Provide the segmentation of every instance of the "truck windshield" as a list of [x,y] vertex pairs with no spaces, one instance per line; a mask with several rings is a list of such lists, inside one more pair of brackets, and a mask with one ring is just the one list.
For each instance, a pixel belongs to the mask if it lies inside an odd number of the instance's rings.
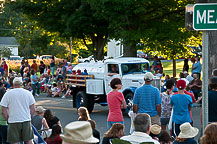
[[150,71],[150,68],[148,63],[135,63],[129,64],[130,63],[126,64],[122,64],[121,66],[122,70],[122,73],[123,75],[128,74],[141,73],[145,73]]

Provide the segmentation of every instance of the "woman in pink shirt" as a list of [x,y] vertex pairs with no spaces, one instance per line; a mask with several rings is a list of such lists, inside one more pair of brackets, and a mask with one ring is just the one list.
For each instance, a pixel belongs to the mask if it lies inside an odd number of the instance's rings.
[[122,93],[117,90],[120,90],[122,88],[122,84],[120,79],[119,78],[115,78],[111,80],[110,85],[112,89],[113,90],[109,92],[107,96],[107,100],[109,108],[109,112],[107,120],[107,129],[109,130],[111,128],[112,124],[116,123],[120,123],[124,124],[124,122],[121,109],[126,109],[126,103],[124,97]]

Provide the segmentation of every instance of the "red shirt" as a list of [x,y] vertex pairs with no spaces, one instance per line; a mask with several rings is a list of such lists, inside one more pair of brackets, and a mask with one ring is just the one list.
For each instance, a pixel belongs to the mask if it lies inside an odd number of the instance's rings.
[[47,71],[48,75],[50,75],[51,70],[49,68]]
[[48,138],[46,141],[47,144],[62,144],[62,140],[60,136],[61,135],[57,135],[51,138]]
[[3,70],[6,71],[8,71],[8,65],[5,63],[3,66]]
[[109,92],[107,96],[107,100],[109,108],[109,114],[107,120],[108,121],[119,122],[123,121],[123,118],[121,108],[122,102],[124,99],[124,97],[122,93],[117,91],[112,91],[110,92]]
[[34,62],[31,66],[31,68],[35,70],[36,73],[37,71],[37,64],[35,63]]

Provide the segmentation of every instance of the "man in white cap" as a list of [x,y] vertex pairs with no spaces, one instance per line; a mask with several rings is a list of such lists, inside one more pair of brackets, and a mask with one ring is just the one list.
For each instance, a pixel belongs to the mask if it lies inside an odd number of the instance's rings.
[[18,143],[23,141],[27,143],[28,144],[32,144],[33,134],[33,133],[30,121],[31,121],[31,116],[33,116],[35,110],[35,106],[34,105],[35,101],[33,96],[32,93],[22,88],[22,77],[15,77],[13,81],[13,85],[14,89],[10,89],[12,90],[6,92],[0,103],[2,107],[2,114],[6,121],[8,121],[8,132],[7,141],[10,143],[18,144]]
[[159,90],[155,87],[151,86],[153,85],[151,84],[154,77],[152,73],[151,72],[147,72],[144,76],[145,84],[142,86],[136,89],[133,100],[134,105],[133,106],[133,111],[136,113],[146,113],[150,115],[151,117],[151,122],[152,124],[156,124],[160,125],[161,104],[161,98]]

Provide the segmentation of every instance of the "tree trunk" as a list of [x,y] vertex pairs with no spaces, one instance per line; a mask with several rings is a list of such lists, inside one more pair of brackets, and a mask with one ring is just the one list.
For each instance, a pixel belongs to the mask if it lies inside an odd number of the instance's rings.
[[99,35],[95,36],[92,36],[91,39],[93,43],[94,49],[94,59],[97,60],[103,60],[104,58],[104,48],[106,44],[107,40],[107,36]]
[[126,57],[137,57],[137,53],[136,44],[131,44],[133,45],[129,44],[131,45],[125,44],[124,43],[123,52],[123,56]]
[[173,58],[173,76],[175,79],[176,75],[176,59]]

